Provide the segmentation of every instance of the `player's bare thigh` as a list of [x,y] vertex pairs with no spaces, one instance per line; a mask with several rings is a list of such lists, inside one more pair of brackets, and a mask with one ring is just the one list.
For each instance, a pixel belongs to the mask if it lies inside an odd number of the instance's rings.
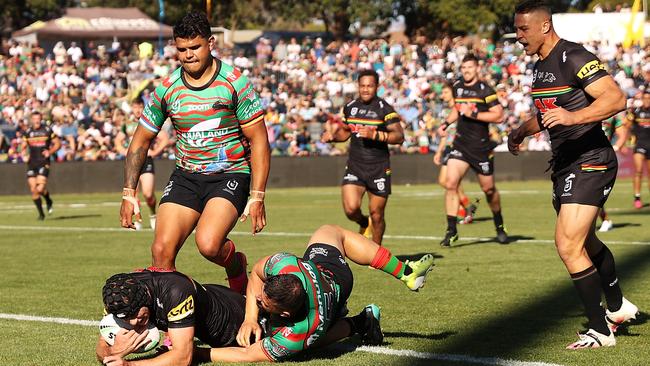
[[341,186],[341,188],[343,205],[345,210],[354,210],[360,208],[363,196],[366,191],[366,188],[362,186],[353,184],[345,184]]
[[[561,205],[556,224],[555,242],[558,252],[569,272],[574,273],[581,271],[589,267],[591,264],[585,245],[587,238],[594,229],[594,223],[599,211],[599,207],[595,206],[572,203]],[[598,248],[589,248],[590,253],[594,251]]]
[[167,202],[160,205],[157,217],[157,223],[152,247],[153,265],[157,267],[168,268],[173,268],[177,252],[194,229],[199,218],[200,213],[190,208],[171,202]]
[[212,257],[217,255],[226,237],[235,225],[238,218],[238,213],[236,208],[229,200],[219,197],[214,197],[208,201],[198,221],[196,228],[196,243],[201,253]]
[[469,163],[459,159],[450,158],[447,163],[446,184],[446,189],[457,190],[463,177],[464,177],[470,167]]

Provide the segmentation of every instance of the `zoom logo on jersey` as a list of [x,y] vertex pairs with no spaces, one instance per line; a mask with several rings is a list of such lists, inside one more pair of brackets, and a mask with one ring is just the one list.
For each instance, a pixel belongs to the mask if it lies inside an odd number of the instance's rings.
[[590,76],[594,74],[600,70],[605,70],[605,66],[598,60],[592,60],[584,65],[577,74],[577,78],[583,79]]
[[556,96],[551,98],[545,98],[535,99],[534,102],[536,108],[543,114],[547,112],[549,110],[558,108],[560,107],[555,104],[557,100]]
[[185,318],[194,313],[194,306],[193,297],[194,296],[190,295],[181,303],[175,307],[171,310],[169,312],[167,316],[168,317],[168,321],[172,322],[173,321],[177,321]]

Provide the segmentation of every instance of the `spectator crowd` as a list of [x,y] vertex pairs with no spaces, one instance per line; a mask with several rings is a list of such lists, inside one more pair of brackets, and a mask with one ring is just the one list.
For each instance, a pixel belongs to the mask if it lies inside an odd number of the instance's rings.
[[[505,138],[510,130],[534,112],[529,92],[533,79],[534,58],[525,55],[513,40],[494,42],[473,37],[445,38],[431,41],[420,36],[410,40],[366,39],[327,43],[319,38],[291,39],[274,42],[262,37],[248,54],[238,49],[216,49],[212,52],[223,61],[239,68],[254,82],[266,114],[266,124],[273,155],[286,156],[337,155],[346,152],[346,143],[321,143],[320,136],[326,124],[340,121],[340,109],[357,95],[356,74],[361,69],[375,69],[381,77],[378,95],[388,101],[400,114],[406,134],[403,145],[391,147],[394,153],[428,153],[436,150],[440,138],[435,131],[447,113],[440,98],[441,87],[458,79],[460,62],[470,51],[481,58],[481,75],[496,91],[506,113],[503,123],[491,126],[492,138],[500,143],[496,150],[507,150]],[[89,42],[82,48],[74,42],[57,42],[49,53],[37,44],[4,41],[0,50],[0,161],[19,163],[24,157],[20,142],[23,133],[28,127],[28,117],[34,109],[42,112],[63,143],[55,158],[60,161],[82,160],[86,161],[124,159],[125,149],[115,142],[117,137],[131,117],[131,101],[137,97],[148,103],[152,89],[179,65],[171,40],[160,52],[147,42],[126,44],[115,41],[110,46]],[[632,103],[650,78],[649,48],[623,49],[620,45],[593,43],[584,46],[599,56]],[[525,142],[524,150],[550,150],[547,133],[540,133]],[[163,154],[164,158],[174,158],[173,129],[167,124],[172,143]]]

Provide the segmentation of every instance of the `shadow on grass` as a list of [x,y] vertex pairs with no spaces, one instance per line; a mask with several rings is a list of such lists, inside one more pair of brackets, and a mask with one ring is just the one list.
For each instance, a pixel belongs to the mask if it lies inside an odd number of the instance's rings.
[[449,331],[445,331],[440,333],[426,334],[417,333],[409,332],[385,332],[384,335],[385,337],[404,338],[429,339],[432,340],[443,340],[448,338],[453,335],[457,334],[457,332]]
[[635,223],[614,223],[613,226],[613,228],[617,228],[630,227],[636,227],[641,226],[641,224]]
[[[460,248],[462,247],[476,245],[490,243],[498,243],[496,237],[492,238],[486,238],[478,240],[463,243],[459,244],[452,244],[451,248]],[[522,240],[533,240],[536,238],[534,237],[519,235],[510,235],[507,243],[501,245],[507,245],[516,244],[517,241]]]
[[[488,356],[505,357],[532,346],[544,339],[544,335],[556,327],[558,323],[564,322],[574,314],[582,314],[582,306],[573,286],[567,276],[566,281],[559,282],[554,292],[536,293],[532,300],[528,301],[521,299],[521,305],[504,313],[494,313],[493,317],[481,323],[477,323],[474,329],[468,332],[450,337],[444,347],[435,347],[435,353],[472,355],[484,357]],[[641,272],[648,264],[650,256],[650,247],[644,247],[616,262],[618,276],[622,282],[624,290],[626,281],[638,278]],[[638,336],[634,333],[634,325],[642,324],[648,321],[649,317],[647,313],[640,313],[637,320],[621,328],[620,335],[625,336]],[[400,364],[414,365],[418,360],[409,361],[401,360]],[[572,335],[567,333],[566,342],[573,341]],[[531,283],[531,293],[536,289]]]
[[83,215],[72,215],[62,216],[58,216],[51,218],[46,219],[49,220],[65,220],[74,219],[93,218],[100,217],[103,215],[99,214],[85,214]]
[[[612,216],[633,215],[650,215],[650,210],[646,209],[630,209],[628,210],[611,212],[607,211],[608,215]],[[647,205],[643,207],[650,206],[650,204],[645,204]]]

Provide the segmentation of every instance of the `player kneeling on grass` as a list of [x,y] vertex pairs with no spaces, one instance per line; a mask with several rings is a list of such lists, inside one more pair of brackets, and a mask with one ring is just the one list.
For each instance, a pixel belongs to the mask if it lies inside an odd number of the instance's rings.
[[[103,300],[106,312],[129,324],[134,330],[122,330],[118,332],[111,347],[100,335],[96,348],[97,360],[108,366],[135,365],[191,365],[193,358],[200,358],[199,354],[194,353],[194,337],[213,347],[237,345],[236,336],[244,319],[245,309],[245,297],[225,287],[217,285],[202,285],[182,273],[173,271],[159,272],[147,269],[138,272],[117,274],[109,278],[103,288]],[[124,357],[146,345],[148,323],[152,323],[159,329],[166,332],[172,346],[170,351],[158,355],[153,358],[127,362]]]
[[[433,256],[429,253],[416,262],[401,262],[385,248],[359,234],[331,225],[324,225],[314,233],[302,258],[288,253],[279,253],[262,259],[256,263],[251,274],[246,297],[246,316],[237,336],[238,344],[246,347],[211,348],[210,357],[213,362],[226,362],[281,361],[306,349],[325,345],[358,333],[364,344],[380,345],[384,338],[379,323],[380,317],[379,306],[367,305],[359,315],[346,318],[346,302],[352,291],[353,277],[345,257],[360,265],[368,265],[388,273],[400,280],[411,290],[416,291],[423,286],[425,278],[433,265]],[[270,330],[267,337],[262,338],[262,329],[256,320],[260,312],[270,314]],[[251,344],[252,337],[256,342]]]

